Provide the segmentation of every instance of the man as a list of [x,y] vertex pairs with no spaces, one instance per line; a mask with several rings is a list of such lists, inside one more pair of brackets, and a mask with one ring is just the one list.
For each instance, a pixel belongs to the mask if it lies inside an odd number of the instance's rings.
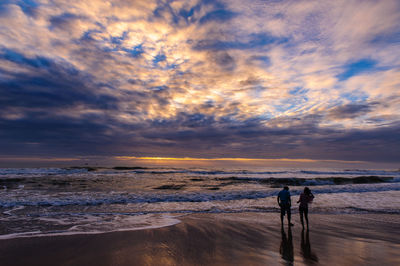
[[290,211],[291,205],[291,200],[290,196],[289,187],[287,186],[285,186],[283,190],[280,191],[277,197],[277,201],[281,209],[281,223],[283,227],[283,220],[285,215],[285,211],[287,214],[288,224],[291,226],[295,225],[291,223],[291,209]]

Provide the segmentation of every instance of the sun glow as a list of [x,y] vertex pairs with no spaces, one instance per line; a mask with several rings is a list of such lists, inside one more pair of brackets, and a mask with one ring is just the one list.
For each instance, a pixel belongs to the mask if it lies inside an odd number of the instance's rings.
[[361,161],[356,161],[334,160],[325,160],[303,159],[279,158],[274,159],[268,158],[204,158],[182,157],[147,157],[125,156],[116,156],[115,159],[120,160],[140,160],[163,161],[227,161],[260,162],[291,162],[306,163],[329,162],[352,163],[364,163]]

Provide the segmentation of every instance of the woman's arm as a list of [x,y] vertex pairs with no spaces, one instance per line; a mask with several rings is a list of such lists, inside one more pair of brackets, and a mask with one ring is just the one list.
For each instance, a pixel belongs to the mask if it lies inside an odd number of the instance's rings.
[[301,201],[302,195],[301,193],[297,202],[298,203]]

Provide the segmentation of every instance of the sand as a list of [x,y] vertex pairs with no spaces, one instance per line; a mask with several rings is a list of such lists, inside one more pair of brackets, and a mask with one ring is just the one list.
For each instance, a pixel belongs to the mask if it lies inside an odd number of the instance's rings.
[[0,240],[0,265],[169,265],[381,265],[400,265],[400,214],[355,214],[333,215],[310,214],[310,230],[303,231],[297,217],[292,217],[296,225],[290,229],[286,225],[281,228],[278,213],[233,213],[229,214],[193,214],[180,217],[181,223],[162,228],[88,235],[54,236]]

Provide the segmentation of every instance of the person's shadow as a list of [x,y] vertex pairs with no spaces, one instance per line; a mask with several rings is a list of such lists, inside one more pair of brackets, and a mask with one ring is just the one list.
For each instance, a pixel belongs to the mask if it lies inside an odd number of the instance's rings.
[[286,261],[291,266],[294,260],[294,256],[293,245],[291,228],[289,225],[288,229],[288,233],[287,237],[283,226],[282,224],[281,229],[281,231],[282,239],[280,247],[280,252],[282,259]]
[[309,235],[309,230],[306,230],[306,233],[304,229],[303,229],[301,233],[301,253],[303,257],[305,262],[309,262],[311,263],[318,262],[318,258],[317,256],[313,251],[312,253],[311,247]]

